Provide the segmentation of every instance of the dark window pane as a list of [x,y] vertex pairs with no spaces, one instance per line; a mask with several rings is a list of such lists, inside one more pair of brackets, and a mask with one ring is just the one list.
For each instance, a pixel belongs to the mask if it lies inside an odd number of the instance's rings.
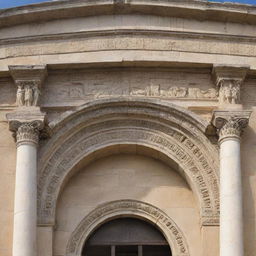
[[86,246],[83,251],[82,256],[111,256],[111,246]]
[[116,246],[116,256],[138,256],[138,246]]
[[169,246],[150,245],[144,245],[143,248],[143,256],[171,256],[171,252]]

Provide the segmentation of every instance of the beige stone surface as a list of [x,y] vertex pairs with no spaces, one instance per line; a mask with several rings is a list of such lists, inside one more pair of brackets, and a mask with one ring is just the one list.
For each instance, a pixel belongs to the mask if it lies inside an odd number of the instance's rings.
[[13,214],[14,200],[15,178],[15,171],[16,151],[15,144],[12,137],[10,132],[8,131],[8,127],[7,123],[0,122],[0,129],[1,133],[0,140],[0,169],[1,173],[0,184],[0,223],[1,227],[0,234],[0,255],[12,256],[12,245],[13,223]]
[[217,227],[202,227],[201,231],[203,247],[203,255],[207,255],[212,256],[219,255],[219,228]]
[[[124,154],[101,159],[85,168],[75,175],[66,186],[60,198],[57,209],[57,228],[53,235],[57,242],[54,248],[54,255],[64,255],[65,247],[70,234],[82,219],[87,214],[98,205],[106,202],[123,199],[131,199],[146,202],[156,206],[168,214],[176,223],[186,235],[187,240],[191,245],[191,255],[196,255],[198,252],[196,248],[200,247],[200,230],[198,226],[199,218],[195,200],[193,195],[185,180],[169,167],[157,160],[137,155]],[[186,218],[182,213],[186,213]]]
[[37,243],[37,250],[38,256],[45,256],[52,255],[53,234],[53,227],[38,227],[37,230],[37,238],[38,236]]
[[[215,3],[203,1],[142,0],[118,1],[76,1],[69,0],[42,3],[31,6],[14,8],[0,12],[0,206],[0,256],[12,256],[12,250],[16,155],[16,147],[5,115],[20,110],[32,114],[31,108],[21,110],[17,105],[17,86],[20,82],[20,67],[16,67],[18,77],[12,77],[10,65],[27,65],[25,69],[34,69],[33,65],[44,65],[49,77],[40,85],[40,99],[38,109],[45,113],[52,132],[46,129],[40,133],[38,172],[38,203],[42,200],[45,206],[38,219],[52,214],[53,204],[57,202],[56,218],[37,227],[38,256],[65,256],[66,247],[72,233],[83,218],[101,204],[114,200],[131,199],[148,203],[164,211],[177,225],[186,239],[191,256],[219,256],[218,195],[219,191],[218,146],[218,132],[211,124],[213,110],[241,110],[252,111],[248,126],[243,132],[241,139],[241,161],[244,226],[244,256],[256,256],[256,134],[256,21],[256,7],[229,3]],[[217,83],[213,72],[217,65],[232,70],[247,70],[238,85],[233,83],[237,72],[222,77],[227,84]],[[172,146],[183,145],[183,152],[178,151],[171,157],[164,154],[163,149],[176,136]],[[201,224],[208,210],[206,205],[214,202],[214,216],[209,217],[214,223]],[[194,159],[191,177],[187,176],[191,163],[187,163],[186,169],[181,169],[180,163],[187,158]],[[64,156],[74,158],[87,150],[93,152],[87,157],[81,154],[79,161],[67,161]],[[174,114],[178,105],[182,113],[189,110],[185,121],[183,116],[178,120]],[[152,148],[139,145],[140,137],[155,144]],[[107,148],[99,150],[92,147],[103,142],[104,136]],[[158,112],[149,104],[164,105],[164,110]],[[135,102],[149,108],[139,111],[134,106]],[[40,173],[42,164],[46,166],[43,172],[51,171],[52,175]],[[132,146],[125,136],[137,139]],[[220,104],[224,93],[227,100],[229,104]],[[124,110],[116,106],[116,102],[124,102]],[[201,195],[204,208],[197,203]],[[58,180],[61,171],[68,175]],[[236,95],[232,95],[231,87],[236,87]],[[35,83],[31,76],[31,86]],[[166,129],[170,126],[175,132]],[[109,103],[109,109],[103,112]],[[47,188],[40,185],[46,183]]]

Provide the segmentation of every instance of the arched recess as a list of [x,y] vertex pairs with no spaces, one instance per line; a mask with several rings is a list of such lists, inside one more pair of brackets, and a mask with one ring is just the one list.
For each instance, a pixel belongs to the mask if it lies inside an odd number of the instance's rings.
[[120,99],[101,100],[86,104],[73,111],[66,113],[56,122],[51,124],[53,135],[40,149],[38,184],[38,225],[54,225],[57,200],[63,186],[81,163],[93,161],[98,152],[105,148],[117,145],[137,145],[152,149],[158,152],[163,156],[161,160],[171,159],[179,166],[178,170],[186,179],[196,196],[199,206],[202,225],[218,225],[219,209],[218,152],[205,135],[207,124],[191,112],[169,103],[150,100],[142,100],[119,98]]
[[116,218],[123,217],[134,217],[142,219],[151,223],[157,227],[162,233],[165,237],[171,248],[173,256],[190,256],[189,251],[186,239],[183,233],[172,219],[166,214],[155,206],[140,201],[132,200],[120,200],[116,201],[109,202],[99,206],[85,217],[79,224],[73,232],[68,242],[66,252],[66,256],[82,256],[82,250],[87,238],[101,225],[107,222]]

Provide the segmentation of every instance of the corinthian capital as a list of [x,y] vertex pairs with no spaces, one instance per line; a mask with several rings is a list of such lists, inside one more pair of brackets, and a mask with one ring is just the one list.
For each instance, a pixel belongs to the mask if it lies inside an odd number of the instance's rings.
[[42,125],[40,122],[36,121],[28,123],[21,123],[17,124],[17,128],[18,127],[15,134],[15,137],[17,145],[18,146],[22,144],[33,144],[37,145],[39,140],[39,134],[40,128]]
[[7,118],[9,122],[9,129],[13,132],[13,136],[16,142],[17,146],[24,144],[30,144],[37,145],[39,140],[40,134],[42,133],[45,128],[45,113],[43,113],[39,110],[37,109],[33,109],[35,110],[25,111],[20,111],[12,112],[7,114]]
[[215,127],[216,127],[218,135],[219,135],[219,142],[223,141],[225,139],[229,138],[233,138],[240,139],[241,134],[248,124],[251,111],[215,111],[213,117],[212,122]]

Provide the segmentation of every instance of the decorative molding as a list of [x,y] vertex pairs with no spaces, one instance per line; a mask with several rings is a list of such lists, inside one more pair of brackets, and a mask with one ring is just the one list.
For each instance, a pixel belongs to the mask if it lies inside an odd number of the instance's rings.
[[[201,125],[197,126],[194,118],[186,111],[171,105],[168,107],[161,106],[159,103],[155,105],[145,101],[141,101],[130,100],[129,104],[124,103],[119,98],[119,102],[101,101],[101,104],[87,105],[81,109],[79,109],[69,116],[67,116],[59,123],[52,128],[55,133],[49,141],[40,150],[40,156],[38,182],[38,225],[54,225],[55,221],[55,212],[57,203],[57,199],[62,186],[66,181],[70,174],[80,162],[90,158],[98,151],[107,147],[123,144],[138,145],[156,150],[177,163],[181,172],[185,172],[189,183],[198,200],[201,217],[201,221],[203,225],[218,225],[219,205],[218,155],[214,148],[200,129]],[[158,120],[157,124],[154,120]]]
[[66,256],[80,256],[85,242],[92,233],[94,231],[102,224],[112,219],[126,216],[129,217],[136,217],[141,218],[157,226],[163,233],[169,244],[171,248],[173,256],[188,256],[190,255],[187,242],[185,237],[183,233],[176,224],[168,215],[158,208],[150,204],[134,200],[120,200],[106,203],[98,207],[86,216],[80,223],[74,231],[69,239],[66,251]]
[[215,111],[212,120],[213,125],[217,128],[217,132],[219,136],[219,142],[221,142],[225,139],[229,138],[233,138],[240,139],[241,134],[248,124],[251,111]]
[[246,76],[246,74],[249,69],[249,67],[245,66],[241,67],[235,66],[215,65],[212,72],[213,76],[213,80],[215,81],[216,87],[219,92],[219,102],[221,105],[226,104],[240,104],[240,92],[241,86]]
[[25,107],[38,106],[39,104],[39,98],[41,94],[40,90],[41,86],[47,75],[47,70],[45,65],[39,66],[28,66],[19,65],[15,66],[9,66],[9,70],[12,77],[17,87],[16,99],[16,103],[18,107]]

